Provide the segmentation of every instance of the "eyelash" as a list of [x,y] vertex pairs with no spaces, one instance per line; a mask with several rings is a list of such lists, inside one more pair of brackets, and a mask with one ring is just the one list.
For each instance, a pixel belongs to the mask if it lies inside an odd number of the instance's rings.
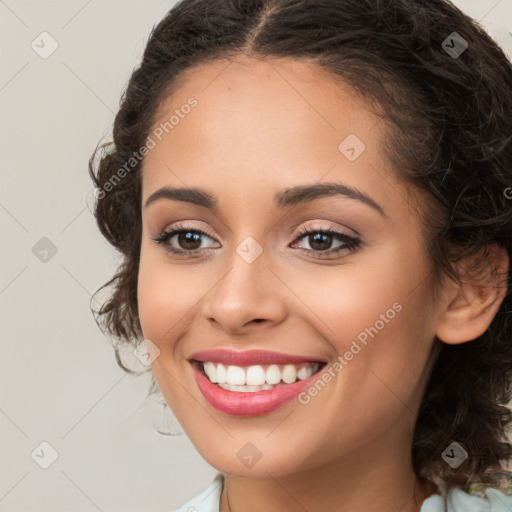
[[[331,228],[325,230],[317,229],[312,229],[305,227],[300,230],[293,242],[293,244],[309,235],[319,233],[336,239],[344,244],[336,248],[323,251],[316,251],[312,249],[307,249],[299,248],[298,250],[305,254],[315,253],[321,257],[333,254],[339,253],[345,250],[351,252],[359,248],[360,244],[360,240],[341,232],[336,231]],[[175,249],[168,244],[169,240],[178,234],[192,232],[196,234],[205,235],[212,238],[209,234],[201,230],[181,224],[177,224],[172,230],[162,232],[151,239],[159,245],[164,245],[167,252],[177,255],[181,255],[187,257],[193,257],[202,249],[191,250]]]

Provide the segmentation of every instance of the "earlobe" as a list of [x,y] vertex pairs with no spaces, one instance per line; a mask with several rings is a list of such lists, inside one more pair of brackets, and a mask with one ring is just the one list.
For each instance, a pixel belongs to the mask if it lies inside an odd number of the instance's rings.
[[437,337],[442,341],[448,344],[458,344],[476,339],[486,331],[493,320],[507,292],[507,275],[509,260],[505,249],[496,245],[488,248],[484,259],[479,259],[477,266],[474,259],[462,261],[458,266],[459,272],[462,278],[461,283],[456,285],[452,282],[445,288],[444,293],[446,305],[439,318],[436,330]]

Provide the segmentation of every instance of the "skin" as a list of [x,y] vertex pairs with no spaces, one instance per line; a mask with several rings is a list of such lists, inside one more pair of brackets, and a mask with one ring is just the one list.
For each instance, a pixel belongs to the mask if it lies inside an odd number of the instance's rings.
[[[385,157],[386,129],[361,97],[308,62],[283,59],[238,58],[234,61],[217,60],[185,72],[184,80],[162,106],[155,127],[193,96],[199,102],[145,157],[142,176],[143,228],[138,288],[139,316],[144,335],[158,347],[161,355],[151,364],[160,389],[188,437],[208,463],[227,475],[220,505],[221,512],[254,512],[263,510],[416,512],[434,488],[416,478],[411,463],[412,432],[433,360],[431,356],[435,335],[453,344],[473,339],[487,328],[501,302],[503,292],[470,293],[446,279],[435,298],[421,221],[416,210],[410,207],[408,185],[398,181]],[[346,352],[357,335],[374,324],[397,302],[403,307],[306,406],[295,400],[268,414],[250,417],[229,416],[211,407],[197,387],[187,359],[198,350],[208,348],[259,349],[324,358],[331,365]],[[278,208],[272,196],[285,188],[320,183],[338,183],[357,188],[383,207],[384,215],[361,201],[340,195],[320,198],[294,207]],[[184,258],[169,253],[151,238],[180,221],[206,232],[194,257]],[[360,239],[360,248],[323,257],[311,238],[296,239],[300,227],[331,229]],[[218,210],[162,198],[144,208],[148,196],[162,187],[199,187],[218,197]],[[355,161],[349,161],[337,147],[352,132],[367,146]],[[260,257],[248,264],[235,250],[250,235],[263,248]],[[252,468],[243,464],[236,453],[250,441],[262,454]],[[329,238],[325,249],[343,246],[336,238]],[[177,249],[186,249],[175,236],[170,243]]]

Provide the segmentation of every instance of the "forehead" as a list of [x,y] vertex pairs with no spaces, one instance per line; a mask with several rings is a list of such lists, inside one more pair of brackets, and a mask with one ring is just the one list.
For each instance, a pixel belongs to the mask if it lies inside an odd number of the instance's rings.
[[308,61],[285,58],[263,60],[245,57],[238,57],[232,60],[221,59],[201,64],[180,74],[172,92],[160,107],[154,126],[169,118],[169,114],[182,107],[190,97],[197,98],[198,104],[191,113],[191,121],[180,123],[180,129],[173,128],[174,136],[178,131],[188,135],[187,128],[193,128],[196,142],[208,143],[219,130],[240,145],[241,137],[250,131],[254,145],[260,140],[270,143],[271,135],[280,135],[275,145],[284,140],[297,139],[297,137],[321,139],[329,132],[333,134],[348,129],[358,131],[361,138],[378,122],[378,118],[371,112],[367,103],[339,77]]
[[[385,135],[383,123],[371,110],[367,102],[349,86],[312,62],[292,59],[256,59],[244,57],[233,60],[220,59],[186,70],[179,78],[177,85],[159,109],[152,131],[159,130],[159,137],[152,136],[156,144],[146,157],[143,166],[143,193],[145,197],[161,186],[198,186],[216,191],[238,187],[238,193],[246,194],[266,187],[274,191],[295,185],[323,181],[339,181],[361,188],[368,187],[378,189],[382,179],[376,166],[382,171],[385,156],[381,150]],[[360,156],[352,160],[354,152],[346,153],[352,146]],[[189,109],[192,100],[196,105]]]

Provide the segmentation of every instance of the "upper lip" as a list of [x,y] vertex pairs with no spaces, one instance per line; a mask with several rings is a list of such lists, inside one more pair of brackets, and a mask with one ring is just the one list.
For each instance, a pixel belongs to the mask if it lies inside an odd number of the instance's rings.
[[237,351],[229,349],[220,349],[209,349],[198,351],[191,356],[189,360],[217,362],[227,365],[243,366],[258,365],[281,364],[296,364],[314,362],[324,363],[325,361],[317,357],[288,354],[270,351],[258,350]]

